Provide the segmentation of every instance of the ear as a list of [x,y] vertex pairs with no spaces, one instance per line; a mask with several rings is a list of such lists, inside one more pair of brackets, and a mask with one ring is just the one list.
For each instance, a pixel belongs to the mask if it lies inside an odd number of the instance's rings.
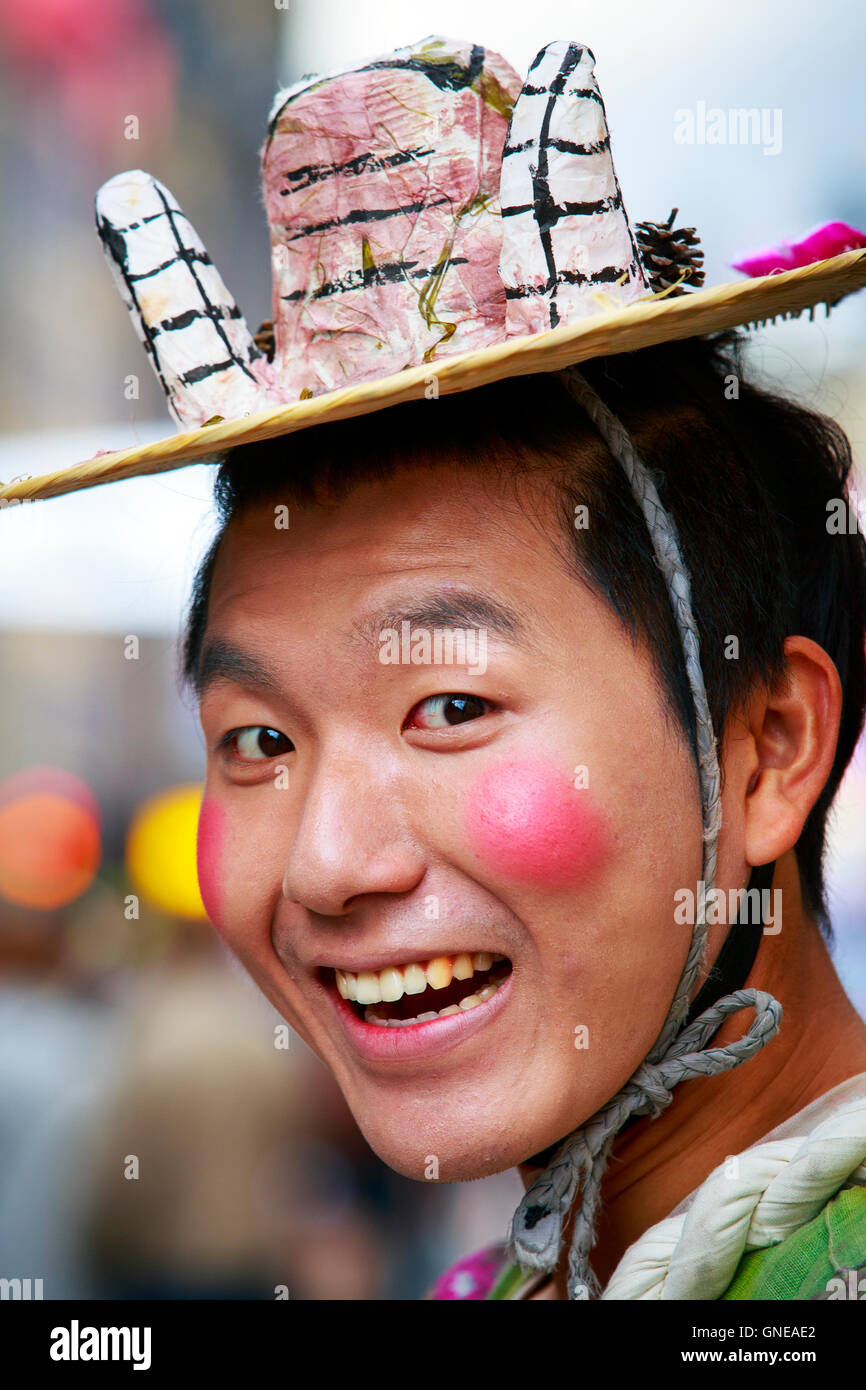
[[825,651],[811,639],[795,635],[784,640],[787,678],[771,693],[755,701],[748,718],[749,736],[743,749],[748,775],[744,810],[745,856],[750,865],[762,865],[777,859],[796,844],[805,822],[829,776],[834,760],[842,706],[841,684],[836,667]]

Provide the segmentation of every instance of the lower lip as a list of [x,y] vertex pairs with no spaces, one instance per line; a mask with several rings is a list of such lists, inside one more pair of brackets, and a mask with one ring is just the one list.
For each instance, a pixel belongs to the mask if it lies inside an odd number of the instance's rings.
[[334,986],[326,990],[341,1024],[356,1052],[366,1060],[375,1062],[402,1061],[431,1056],[448,1051],[477,1033],[497,1016],[508,1002],[513,974],[513,969],[489,999],[469,1010],[421,1023],[400,1027],[369,1024],[358,1018],[350,1003],[341,997]]

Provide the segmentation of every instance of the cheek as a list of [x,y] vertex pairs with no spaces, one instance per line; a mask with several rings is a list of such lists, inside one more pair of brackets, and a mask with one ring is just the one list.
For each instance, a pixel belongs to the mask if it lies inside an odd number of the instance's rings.
[[225,827],[225,808],[217,802],[206,798],[202,803],[198,822],[197,845],[197,867],[200,893],[208,916],[213,925],[219,930],[222,889],[222,862]]
[[607,858],[608,840],[603,814],[593,805],[587,789],[576,789],[556,766],[536,759],[515,761],[488,769],[471,788],[466,809],[466,828],[470,844],[478,856],[498,875],[537,886],[572,887],[589,881]]

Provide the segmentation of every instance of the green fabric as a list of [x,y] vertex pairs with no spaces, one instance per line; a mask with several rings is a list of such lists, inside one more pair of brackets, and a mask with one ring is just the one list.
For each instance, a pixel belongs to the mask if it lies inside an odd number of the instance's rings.
[[[818,1215],[778,1244],[744,1255],[722,1300],[821,1300],[858,1297],[860,1276],[849,1277],[849,1271],[866,1271],[866,1187],[857,1186],[839,1192]],[[866,1297],[865,1282],[861,1294]]]
[[523,1271],[520,1266],[516,1264],[506,1264],[500,1273],[495,1283],[486,1295],[486,1300],[513,1300],[519,1297],[521,1291],[527,1283],[535,1277],[534,1272]]

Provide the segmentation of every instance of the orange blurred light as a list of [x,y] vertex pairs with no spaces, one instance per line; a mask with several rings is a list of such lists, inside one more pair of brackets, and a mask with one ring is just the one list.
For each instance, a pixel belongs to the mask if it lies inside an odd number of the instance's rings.
[[101,847],[99,825],[90,808],[53,791],[33,791],[9,798],[3,797],[0,806],[0,895],[17,905],[44,910],[56,909],[73,901],[86,891],[94,880],[101,858]]

